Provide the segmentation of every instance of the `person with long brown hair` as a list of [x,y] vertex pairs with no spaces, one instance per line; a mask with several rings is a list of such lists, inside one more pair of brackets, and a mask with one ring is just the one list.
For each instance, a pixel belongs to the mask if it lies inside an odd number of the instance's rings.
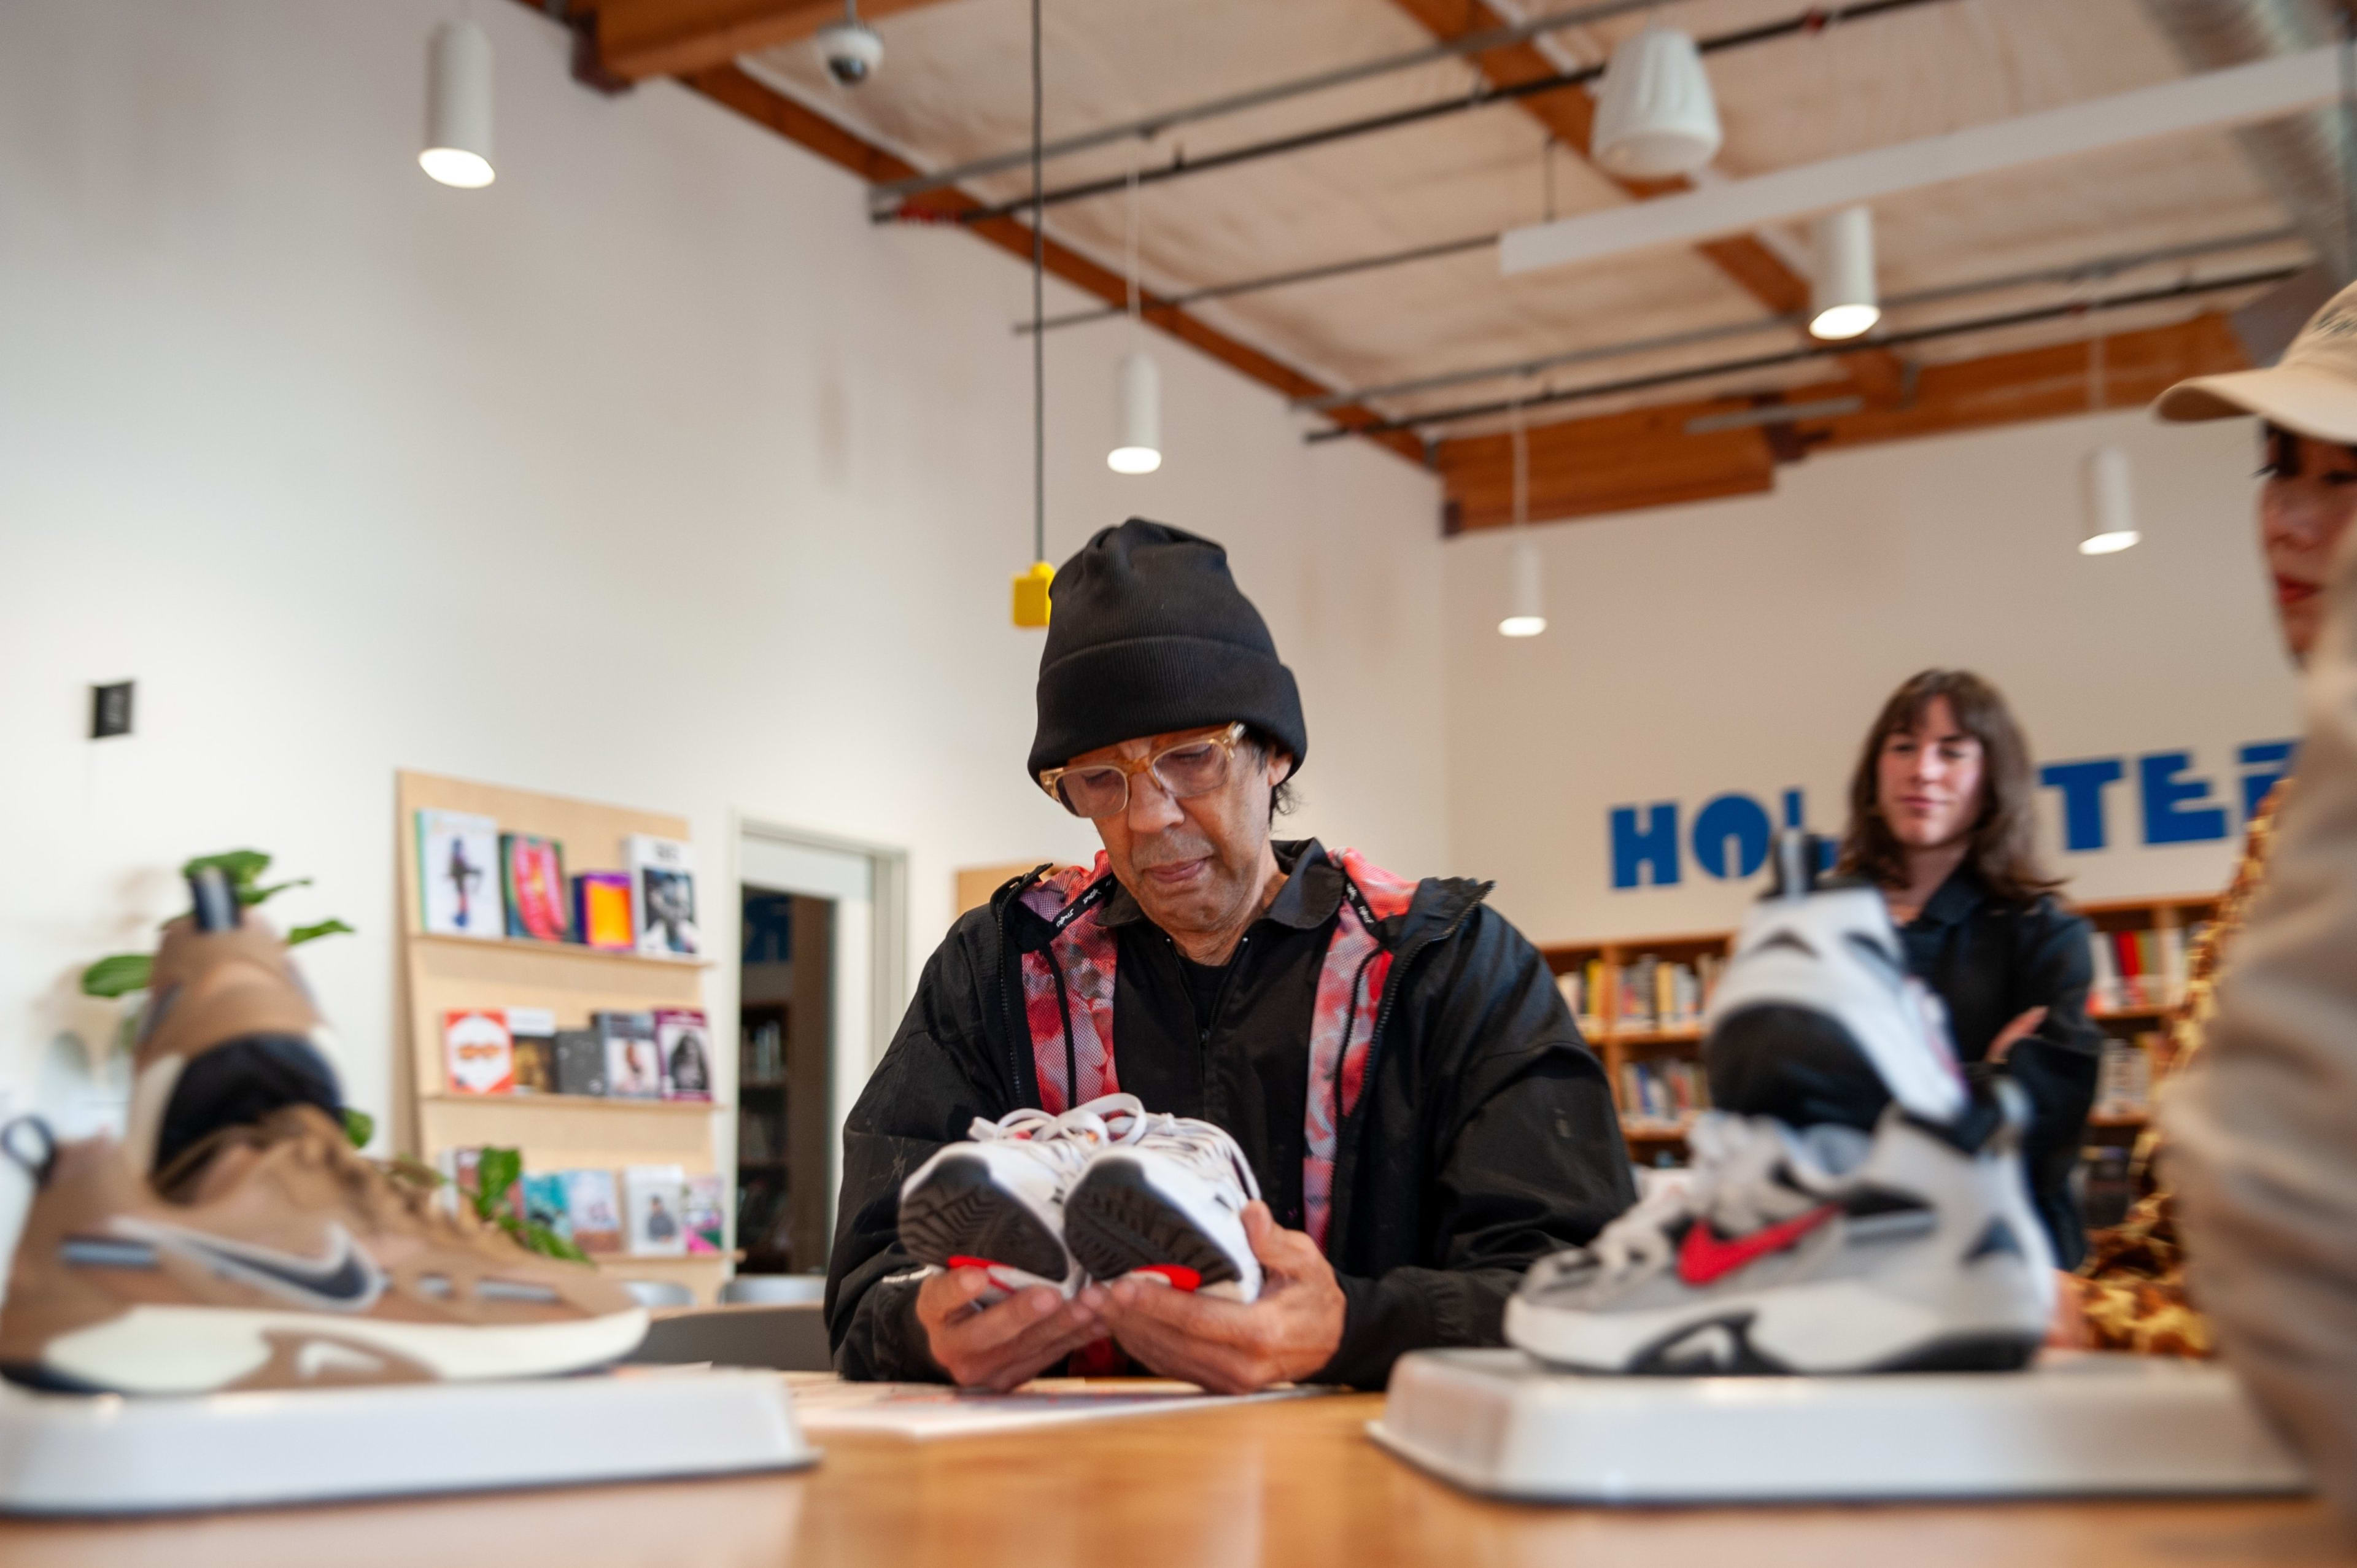
[[2053,897],[2061,882],[2044,872],[2035,846],[2035,770],[2026,738],[1998,689],[1971,671],[1933,669],[1910,677],[1887,701],[1866,738],[1852,776],[1839,869],[1881,889],[1915,973],[1944,1001],[1958,1055],[1969,1072],[2005,1071],[2025,1092],[2033,1112],[2023,1155],[2031,1194],[2062,1268],[2074,1265],[2084,1251],[2083,1229],[2069,1183],[2096,1089],[2102,1036],[2084,1014],[2092,971],[2088,922]]

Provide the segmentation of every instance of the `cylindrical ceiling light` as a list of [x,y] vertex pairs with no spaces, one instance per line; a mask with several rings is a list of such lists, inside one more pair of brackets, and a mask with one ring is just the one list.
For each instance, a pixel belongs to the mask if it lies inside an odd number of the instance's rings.
[[1497,625],[1501,636],[1518,639],[1535,637],[1546,630],[1541,560],[1534,543],[1528,535],[1528,458],[1526,433],[1517,406],[1512,435],[1512,495],[1513,543],[1510,555],[1509,611]]
[[1837,340],[1856,338],[1873,328],[1880,317],[1875,272],[1874,238],[1871,209],[1862,204],[1821,215],[1813,223],[1814,263],[1809,330],[1815,338]]
[[1591,141],[1591,158],[1609,174],[1625,179],[1655,180],[1691,175],[1707,164],[1722,145],[1723,133],[1708,79],[1694,39],[1683,32],[1648,27],[1623,40],[1613,51],[1601,86]]
[[492,50],[486,34],[470,21],[445,22],[436,29],[429,47],[425,140],[418,163],[430,177],[447,186],[468,188],[489,186],[496,176],[491,161],[493,81]]
[[2136,529],[2127,456],[2120,447],[2105,445],[2087,454],[2083,466],[2083,533],[2078,548],[2083,555],[2107,554],[2129,549],[2140,542],[2140,532]]
[[1123,356],[1117,373],[1117,424],[1115,442],[1107,457],[1108,467],[1119,474],[1154,473],[1161,465],[1159,370],[1151,356],[1135,349]]

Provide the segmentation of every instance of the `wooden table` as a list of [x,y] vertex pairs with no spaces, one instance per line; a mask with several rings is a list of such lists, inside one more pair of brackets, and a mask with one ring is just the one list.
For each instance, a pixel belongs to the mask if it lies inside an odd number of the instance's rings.
[[1835,1568],[1862,1563],[1903,1568],[2093,1568],[2165,1563],[2203,1568],[2357,1563],[2357,1548],[2316,1500],[2005,1504],[1632,1510],[1539,1508],[1477,1501],[1400,1464],[1363,1437],[1380,1397],[1351,1395],[1116,1420],[1010,1437],[908,1441],[834,1436],[820,1466],[799,1475],[333,1507],[133,1523],[0,1523],[0,1563],[9,1568],[187,1568],[192,1564],[301,1568],[646,1565],[650,1568],[831,1568],[846,1563],[894,1568],[1149,1568],[1161,1564],[1371,1568],[1421,1563],[1458,1567]]

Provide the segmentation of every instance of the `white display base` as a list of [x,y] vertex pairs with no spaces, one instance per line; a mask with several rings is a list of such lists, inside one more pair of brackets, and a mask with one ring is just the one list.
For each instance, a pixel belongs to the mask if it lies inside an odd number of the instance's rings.
[[1391,1378],[1383,1415],[1368,1429],[1378,1443],[1414,1464],[1471,1491],[1526,1500],[1632,1504],[1766,1500],[2290,1493],[2309,1489],[2307,1470],[2271,1433],[2228,1371],[2218,1364],[2114,1355],[2049,1355],[2033,1371],[1832,1377],[1604,1377],[1550,1372],[1512,1349],[1419,1351],[1401,1359]]
[[724,1474],[808,1466],[819,1456],[802,1438],[788,1388],[773,1372],[651,1368],[560,1379],[233,1393],[186,1398],[45,1394],[0,1384],[0,1513],[98,1515],[261,1506],[333,1499]]

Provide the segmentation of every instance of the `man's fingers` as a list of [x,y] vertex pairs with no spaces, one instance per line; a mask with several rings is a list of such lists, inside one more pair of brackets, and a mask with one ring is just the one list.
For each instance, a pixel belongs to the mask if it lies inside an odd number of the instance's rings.
[[1136,1279],[1117,1281],[1108,1292],[1112,1304],[1111,1315],[1116,1323],[1133,1317],[1140,1317],[1187,1336],[1230,1343],[1249,1336],[1253,1326],[1247,1308],[1236,1303],[1178,1290],[1174,1287]]
[[1063,1303],[1055,1290],[1035,1285],[951,1326],[949,1331],[957,1337],[961,1347],[970,1354],[988,1353],[1013,1341],[1052,1318]]
[[2002,1062],[2017,1042],[2035,1032],[2048,1015],[2048,1008],[2043,1005],[2030,1007],[2018,1015],[2001,1029],[1986,1054],[1987,1060]]

